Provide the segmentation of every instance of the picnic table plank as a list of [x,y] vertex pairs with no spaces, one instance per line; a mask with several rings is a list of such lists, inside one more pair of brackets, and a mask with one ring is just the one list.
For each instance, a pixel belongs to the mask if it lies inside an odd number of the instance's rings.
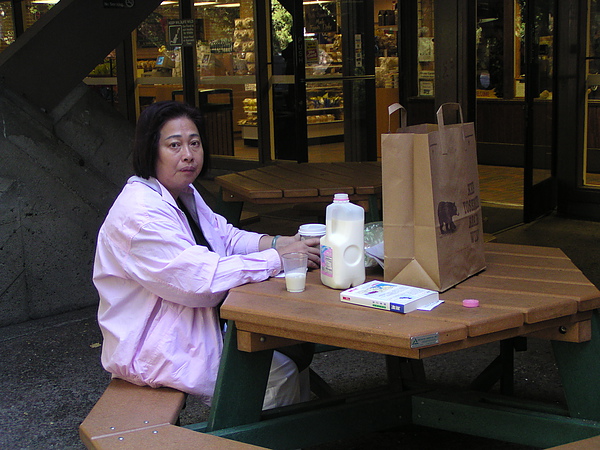
[[578,311],[588,311],[600,307],[600,291],[586,278],[569,258],[558,248],[527,246],[509,244],[487,243],[485,247],[487,268],[484,272],[459,284],[458,288],[475,288],[487,291],[511,292],[513,294],[537,294],[540,299],[555,297],[570,299],[576,301],[578,306]]
[[[462,307],[462,297],[460,302],[449,302],[441,305],[430,311],[413,311],[407,315],[415,319],[442,320],[466,326],[470,337],[520,326],[524,323],[524,310],[509,307],[503,309],[500,305],[493,308],[479,308],[475,311]],[[377,321],[382,320],[381,314],[398,314],[387,311],[381,311],[364,307],[341,302],[339,294],[340,290],[328,290],[319,296],[315,296],[311,294],[312,289],[307,288],[304,293],[288,294],[285,290],[285,284],[283,279],[276,281],[271,281],[267,289],[263,286],[255,284],[248,284],[238,289],[243,292],[258,294],[280,298],[282,294],[294,299],[300,299],[304,302],[343,308],[357,308]],[[321,286],[319,277],[309,276],[307,280],[307,285],[316,286],[319,290]],[[568,314],[577,313],[577,306],[575,302],[570,302],[571,308]],[[561,304],[570,303],[564,299],[560,299]],[[440,298],[445,299],[444,294],[440,294]]]
[[[456,304],[452,313],[444,304],[439,307],[439,316],[435,317],[436,309],[428,313],[417,311],[407,314],[393,313],[341,302],[336,292],[324,294],[323,287],[315,283],[308,283],[304,293],[286,293],[284,279],[272,279],[265,283],[246,285],[242,292],[238,288],[229,295],[222,310],[222,317],[236,321],[238,329],[270,340],[271,336],[297,341],[314,342],[417,359],[540,331],[589,319],[592,311],[578,313],[537,322],[523,323],[523,313],[515,306],[515,311],[520,317],[519,321],[504,314],[511,309],[503,306],[497,315],[491,309],[483,314],[489,314],[497,322],[486,331],[482,312],[473,314],[463,311],[464,317],[460,319]],[[439,344],[418,348],[410,348],[411,338],[435,335],[439,336]],[[508,328],[497,330],[504,319]],[[520,326],[513,326],[520,322]]]
[[486,263],[494,263],[517,266],[528,267],[540,267],[546,269],[550,268],[574,270],[580,272],[570,259],[565,255],[563,251],[557,248],[531,246],[531,251],[521,245],[511,244],[503,244],[491,242],[484,244]]
[[363,173],[367,175],[371,178],[381,178],[381,163],[373,161],[371,162],[351,162],[347,163],[337,162],[329,163],[334,167],[343,170],[348,168],[353,171]]
[[541,267],[537,265],[526,265],[516,270],[514,265],[506,264],[488,263],[485,272],[486,276],[509,278],[510,279],[524,279],[544,281],[552,280],[558,282],[577,284],[591,284],[585,275],[574,267],[567,266],[558,268]]
[[508,329],[493,333],[472,337],[459,341],[454,341],[443,345],[427,347],[420,350],[419,354],[419,358],[423,358],[457,351],[488,343],[497,342],[514,337],[521,336],[558,329],[560,327],[565,327],[570,328],[580,322],[589,320],[592,316],[592,311],[580,312],[574,315],[568,316],[531,324],[524,324],[520,327]]
[[373,173],[373,165],[365,165],[358,163],[314,163],[317,167],[329,173],[329,177],[334,180],[350,176],[355,188],[355,193],[361,195],[369,195],[381,193],[382,189],[381,173]]
[[279,189],[283,197],[313,197],[319,194],[318,193],[317,189],[306,186],[306,184],[296,182],[287,178],[279,176],[276,172],[271,173],[263,168],[259,168],[239,173],[247,178],[268,186],[272,189]]
[[[282,191],[260,181],[250,178],[244,176],[240,173],[233,173],[217,177],[218,184],[225,190],[232,194],[232,196],[240,196],[250,200],[260,198],[279,198],[283,196]],[[231,198],[225,198],[227,197],[224,192],[224,201],[231,201]]]
[[116,448],[126,450],[142,449],[147,450],[183,450],[193,448],[205,450],[258,450],[264,448],[208,434],[169,424],[156,427],[150,427],[142,428],[128,432],[124,437],[117,434],[102,437],[94,441],[94,449],[103,450],[112,450]]
[[279,165],[269,166],[259,169],[264,173],[268,173],[279,178],[289,180],[317,191],[316,196],[325,197],[331,197],[334,193],[342,192],[350,194],[354,194],[354,188],[350,183],[346,186],[337,184],[330,180],[324,178],[320,178],[319,173],[313,173],[313,170],[298,164],[277,164]]
[[140,428],[145,420],[149,426],[175,423],[185,402],[185,393],[171,388],[163,387],[154,389],[147,386],[138,386],[117,378],[111,381],[108,387],[80,427],[80,432],[87,442],[105,435],[128,432]]
[[342,163],[338,164],[329,162],[324,162],[320,163],[311,163],[310,165],[311,169],[314,168],[321,171],[324,177],[336,179],[350,178],[353,182],[354,186],[356,180],[355,175],[358,175],[361,171],[356,169],[358,169],[357,163],[350,163],[352,162]]
[[493,242],[489,242],[484,245],[486,255],[497,253],[530,256],[540,256],[560,258],[569,260],[569,259],[560,248],[537,246],[529,246],[517,244],[510,244]]
[[539,298],[550,297],[561,297],[574,300],[578,303],[578,311],[586,311],[600,307],[600,297],[598,289],[592,284],[557,283],[552,280],[543,281],[541,280],[531,280],[497,277],[488,277],[474,276],[461,283],[459,288],[471,288],[476,290],[515,294],[536,294]]
[[442,343],[467,338],[467,329],[465,324],[452,321],[442,322],[422,316],[387,312],[341,302],[339,296],[340,290],[328,289],[323,291],[323,286],[318,279],[318,270],[308,274],[306,289],[303,293],[288,293],[285,289],[285,280],[281,278],[274,278],[260,284],[248,284],[230,293],[223,311],[223,317],[235,320],[239,330],[267,333],[267,328],[276,336],[311,342],[323,342],[341,339],[348,343],[348,347],[363,350],[386,347],[388,353],[394,347],[400,347],[403,356],[409,354],[416,358],[416,352],[412,352],[410,345],[411,337],[439,333],[439,341]]
[[536,267],[562,269],[573,269],[574,267],[573,263],[568,258],[548,257],[540,255],[523,255],[504,253],[499,253],[489,252],[491,253],[486,253],[485,258],[487,264],[491,264],[493,263],[524,267]]
[[451,301],[442,294],[439,298],[444,300],[444,303],[430,311],[415,311],[408,314],[414,317],[421,317],[464,324],[467,328],[469,337],[479,336],[521,326],[524,322],[524,314],[520,311],[515,309],[499,307],[495,308],[484,305],[477,308],[465,308],[462,304],[462,298],[458,301]]
[[320,196],[332,196],[336,193],[347,193],[351,195],[355,193],[354,185],[354,181],[352,177],[348,175],[341,177],[337,176],[332,178],[331,173],[316,164],[310,163],[310,165],[302,164],[283,164],[277,165],[292,173],[306,180],[310,180],[311,184],[318,188]]
[[258,204],[298,203],[315,202],[331,202],[334,194],[339,193],[348,193],[351,201],[358,202],[369,200],[372,195],[381,195],[381,183],[380,162],[363,163],[283,163],[216,177],[215,181],[223,189],[223,200],[227,202],[246,201]]
[[480,301],[480,307],[496,309],[497,308],[503,311],[511,310],[516,311],[523,315],[524,322],[529,324],[534,323],[541,322],[563,316],[574,314],[578,311],[578,305],[576,300],[562,297],[556,297],[548,295],[541,297],[535,294],[528,294],[508,292],[489,292],[481,291],[474,295],[472,289],[466,289],[460,284],[455,288],[440,294],[440,298],[449,303],[462,304],[462,300],[470,298],[474,298]]

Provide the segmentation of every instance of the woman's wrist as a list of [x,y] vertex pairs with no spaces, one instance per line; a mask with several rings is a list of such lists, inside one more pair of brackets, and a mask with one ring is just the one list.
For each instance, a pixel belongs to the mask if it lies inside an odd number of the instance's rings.
[[281,236],[282,235],[277,235],[273,237],[271,243],[271,248],[276,249],[277,247],[277,242]]

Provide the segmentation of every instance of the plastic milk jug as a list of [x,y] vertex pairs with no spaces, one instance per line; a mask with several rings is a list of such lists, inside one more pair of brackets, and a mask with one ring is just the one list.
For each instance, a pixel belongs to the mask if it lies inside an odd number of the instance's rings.
[[344,289],[361,284],[365,281],[364,252],[364,209],[356,204],[350,203],[347,194],[335,194],[333,203],[326,207],[326,234],[321,239],[320,246],[321,260],[321,280],[323,284],[335,289]]

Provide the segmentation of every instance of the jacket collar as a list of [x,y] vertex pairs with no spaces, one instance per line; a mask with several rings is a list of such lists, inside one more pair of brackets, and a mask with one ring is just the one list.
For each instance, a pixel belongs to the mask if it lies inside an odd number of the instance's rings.
[[[150,177],[147,179],[137,176],[131,176],[127,182],[128,184],[137,182],[145,185],[153,190],[162,196],[163,200],[175,206],[177,206],[176,200],[172,196],[168,190],[154,177]],[[190,185],[188,188],[181,193],[180,197],[181,201],[185,204],[189,211],[191,211],[195,219],[196,217],[194,191]]]

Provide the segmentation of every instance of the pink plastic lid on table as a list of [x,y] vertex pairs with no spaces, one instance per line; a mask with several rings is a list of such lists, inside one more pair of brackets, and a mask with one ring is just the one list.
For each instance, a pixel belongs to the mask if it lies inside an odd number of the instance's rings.
[[464,307],[471,308],[478,307],[479,305],[479,301],[475,299],[464,299],[462,303]]

